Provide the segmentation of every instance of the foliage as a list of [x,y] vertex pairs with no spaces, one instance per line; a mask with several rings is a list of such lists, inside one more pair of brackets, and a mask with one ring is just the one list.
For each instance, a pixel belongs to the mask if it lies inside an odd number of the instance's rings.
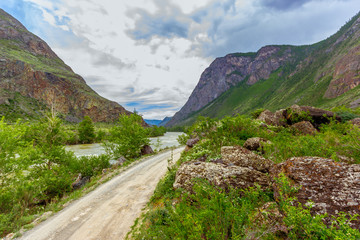
[[166,132],[166,128],[162,126],[158,127],[160,126],[153,126],[149,128],[148,129],[148,136],[150,137],[154,137],[163,136]]
[[[258,188],[243,191],[230,188],[229,192],[225,192],[203,181],[197,181],[192,193],[188,193],[180,189],[174,190],[173,185],[178,167],[185,162],[194,160],[206,155],[208,159],[216,159],[220,157],[220,147],[228,145],[242,145],[247,138],[254,137],[262,137],[272,142],[265,145],[263,156],[276,162],[281,162],[291,157],[298,156],[315,156],[331,158],[340,161],[342,156],[360,163],[360,129],[348,123],[341,123],[334,121],[320,127],[320,131],[314,135],[296,135],[290,128],[278,127],[271,127],[263,128],[260,122],[244,116],[235,116],[216,120],[202,117],[183,134],[178,139],[180,143],[184,143],[190,138],[199,137],[201,140],[187,152],[183,152],[181,157],[175,165],[171,167],[165,177],[160,181],[148,206],[149,210],[141,217],[133,227],[131,234],[133,239],[284,239],[359,239],[360,232],[350,227],[349,222],[358,216],[349,216],[341,213],[336,217],[332,217],[333,222],[331,226],[326,226],[323,221],[326,215],[311,215],[311,207],[296,204],[295,194],[297,189],[292,186],[287,178],[283,175],[276,179],[279,192],[276,204],[271,191],[263,191]],[[281,220],[275,220],[260,207],[271,201],[283,216]],[[286,227],[288,233],[274,233],[273,230],[276,223]]]
[[257,109],[250,113],[250,114],[253,119],[257,119],[260,115],[265,109],[264,108],[260,108],[258,109]]
[[341,117],[342,121],[346,121],[351,120],[355,118],[359,118],[360,116],[360,108],[354,109],[348,108],[344,106],[339,106],[331,109],[331,111],[335,112],[337,115]]
[[79,141],[82,143],[90,143],[94,142],[96,136],[95,133],[95,129],[92,121],[90,117],[89,116],[85,116],[82,122],[79,123],[78,131],[79,133]]
[[69,133],[77,134],[73,132],[71,126],[64,126],[61,120],[52,113],[36,122],[25,122],[20,120],[13,124],[6,123],[3,117],[0,122],[0,174],[1,178],[0,183],[0,236],[3,236],[10,232],[17,231],[20,227],[30,223],[38,213],[43,211],[50,203],[55,203],[65,195],[72,191],[71,184],[80,173],[84,176],[93,176],[101,173],[103,168],[109,167],[109,157],[104,155],[76,158],[72,152],[67,152],[64,147],[64,143],[68,141]]
[[147,138],[148,134],[147,130],[142,126],[142,119],[140,115],[134,114],[128,115],[120,115],[118,123],[110,129],[109,133],[108,142],[104,144],[106,152],[116,158],[123,156],[127,158],[135,158],[140,156],[140,151],[143,146],[149,144],[150,140]]
[[328,216],[325,214],[312,215],[310,212],[311,208],[311,203],[307,206],[303,206],[299,203],[295,205],[296,199],[294,195],[297,189],[292,187],[288,178],[282,174],[276,180],[277,184],[279,187],[279,204],[280,210],[284,212],[285,216],[283,220],[289,230],[288,237],[291,239],[360,239],[360,233],[358,230],[351,228],[349,223],[359,217],[358,215],[348,216],[343,213],[339,213],[338,217],[332,217],[332,223],[330,227],[328,227],[324,224],[323,219]]
[[[199,181],[194,187],[195,194],[185,193],[181,195],[178,194],[179,199],[177,204],[173,206],[170,200],[164,202],[163,207],[156,208],[152,211],[148,212],[145,217],[148,224],[141,225],[134,228],[133,235],[133,239],[230,239],[238,239],[247,235],[246,226],[251,224],[251,216],[259,206],[270,199],[268,193],[262,191],[258,188],[251,189],[244,191],[232,189],[228,192],[218,189],[203,181]],[[162,187],[158,187],[157,191],[161,190]],[[159,184],[166,184],[166,181]]]

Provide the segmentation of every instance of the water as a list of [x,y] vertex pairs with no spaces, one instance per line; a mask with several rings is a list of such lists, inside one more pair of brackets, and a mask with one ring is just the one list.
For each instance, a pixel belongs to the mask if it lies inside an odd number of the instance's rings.
[[[105,151],[103,147],[100,143],[95,143],[93,144],[88,144],[70,145],[65,147],[67,151],[72,151],[74,152],[76,156],[98,155],[105,153]],[[168,147],[179,146],[179,144],[177,141],[177,137],[184,133],[178,132],[167,132],[164,136],[152,138],[150,138],[150,145],[154,150],[158,149],[162,149]],[[159,140],[159,145],[158,142],[158,138]]]

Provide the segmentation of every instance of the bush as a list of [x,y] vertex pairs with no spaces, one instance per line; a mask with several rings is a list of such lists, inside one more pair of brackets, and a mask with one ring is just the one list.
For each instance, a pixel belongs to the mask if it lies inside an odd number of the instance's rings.
[[261,109],[256,109],[256,110],[250,113],[250,114],[253,119],[257,119],[260,115],[265,109],[263,108],[259,108]]
[[142,125],[142,119],[140,115],[134,114],[128,115],[130,116],[124,114],[120,116],[119,120],[115,126],[110,129],[109,137],[109,141],[104,144],[106,152],[116,158],[123,156],[127,158],[135,158],[140,156],[141,148],[145,145],[147,145],[151,142],[148,138],[148,132]]
[[82,122],[79,123],[78,131],[79,133],[79,141],[82,143],[93,143],[95,139],[96,135],[95,136],[95,131],[93,123],[90,117],[89,116],[85,116]]

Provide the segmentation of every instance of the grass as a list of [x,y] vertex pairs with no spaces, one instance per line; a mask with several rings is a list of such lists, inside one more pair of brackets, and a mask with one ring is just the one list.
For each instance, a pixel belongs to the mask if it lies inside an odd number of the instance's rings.
[[[275,201],[272,188],[262,190],[258,187],[246,189],[235,189],[231,188],[227,191],[217,188],[202,179],[196,179],[192,192],[173,188],[177,170],[182,163],[194,160],[206,155],[208,160],[220,158],[219,154],[221,146],[242,145],[246,139],[254,136],[265,138],[273,143],[265,145],[263,156],[277,163],[295,156],[316,156],[330,158],[339,161],[338,154],[353,159],[355,163],[360,163],[360,130],[347,123],[341,123],[333,122],[320,128],[320,132],[315,135],[300,135],[288,128],[279,127],[261,128],[260,123],[244,116],[236,116],[217,120],[203,118],[187,129],[186,136],[182,141],[196,135],[202,140],[187,152],[183,152],[178,162],[170,168],[164,178],[160,181],[143,214],[135,223],[127,237],[129,239],[360,239],[360,231],[350,228],[349,221],[360,216],[351,216],[341,213],[333,219],[332,225],[326,226],[323,221],[326,215],[311,215],[311,207],[293,204],[296,200],[295,195],[298,188],[294,188],[289,180],[283,174],[274,179],[279,189],[279,196]],[[337,108],[336,111],[349,112],[355,115],[358,111],[351,111],[345,108]],[[264,208],[266,203],[271,208]]]

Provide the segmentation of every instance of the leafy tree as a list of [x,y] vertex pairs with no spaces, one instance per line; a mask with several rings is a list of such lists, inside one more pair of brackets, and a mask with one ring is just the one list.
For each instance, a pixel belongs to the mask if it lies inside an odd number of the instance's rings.
[[96,136],[95,133],[95,129],[92,120],[89,116],[85,116],[82,122],[79,123],[79,129],[78,127],[79,137],[79,141],[82,143],[92,143],[94,140]]
[[128,115],[120,115],[118,123],[113,127],[110,130],[109,142],[105,143],[105,148],[106,152],[116,158],[123,156],[127,158],[134,158],[140,156],[141,150],[142,147],[150,143],[150,141],[148,138],[148,130],[142,126],[142,119],[140,115],[134,114]]

